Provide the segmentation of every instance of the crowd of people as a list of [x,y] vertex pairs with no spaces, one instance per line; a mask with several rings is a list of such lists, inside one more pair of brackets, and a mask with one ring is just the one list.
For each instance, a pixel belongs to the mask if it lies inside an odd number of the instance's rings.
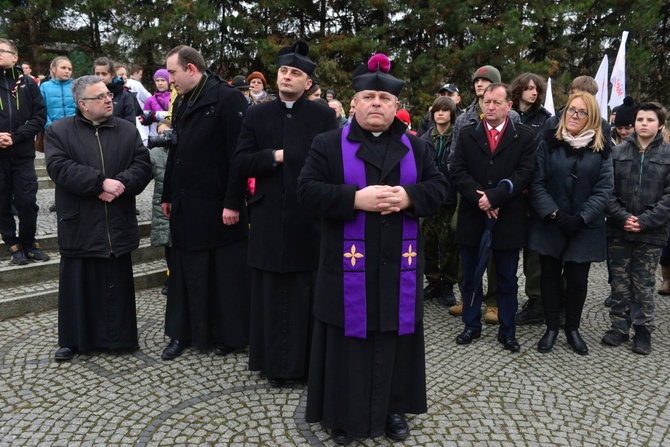
[[[49,79],[35,80],[11,40],[0,40],[0,228],[14,265],[50,259],[35,240],[36,202],[35,150],[43,150],[56,190],[60,260],[58,362],[95,350],[125,352],[139,349],[131,254],[140,245],[135,199],[154,178],[151,244],[164,247],[169,276],[162,291],[167,297],[165,332],[169,340],[160,357],[171,362],[192,347],[224,356],[248,347],[250,370],[261,372],[273,388],[295,381],[308,383],[306,420],[326,427],[337,444],[379,436],[401,441],[411,434],[404,415],[427,411],[423,316],[424,299],[435,299],[464,323],[454,342],[465,346],[482,337],[483,322],[497,325],[497,340],[505,351],[518,352],[517,324],[546,324],[546,331],[535,347],[542,354],[551,352],[563,327],[568,345],[580,356],[589,352],[579,332],[591,263],[607,260],[611,328],[601,337],[604,344],[617,347],[628,341],[633,328],[632,351],[649,355],[654,324],[655,273],[660,260],[664,282],[658,293],[670,294],[670,250],[667,243],[670,214],[670,146],[665,135],[666,109],[654,101],[637,104],[629,97],[613,114],[611,123],[601,118],[595,95],[599,89],[593,78],[583,75],[573,80],[567,102],[554,117],[542,107],[546,85],[539,75],[525,72],[506,85],[498,69],[486,64],[472,73],[473,102],[463,111],[459,87],[450,82],[439,87],[434,102],[414,132],[408,112],[397,108],[404,83],[392,75],[389,57],[377,53],[352,73],[353,96],[348,114],[334,90],[323,91],[313,77],[316,67],[303,40],[278,51],[276,90],[259,71],[227,81],[208,70],[199,51],[181,44],[166,55],[166,67],[154,72],[155,93],[150,94],[141,83],[142,69],[98,57],[88,75],[72,80],[72,62],[63,55],[52,60]],[[528,302],[518,310],[518,268],[521,255]],[[19,216],[18,237],[12,207]]]

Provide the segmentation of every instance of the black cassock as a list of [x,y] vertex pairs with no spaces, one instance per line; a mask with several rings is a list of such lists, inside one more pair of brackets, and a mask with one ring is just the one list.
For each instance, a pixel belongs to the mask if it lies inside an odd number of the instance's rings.
[[59,346],[71,348],[83,352],[98,350],[129,350],[137,347],[138,343],[132,263],[131,253],[113,258],[86,258],[62,256],[60,263],[59,302],[58,322],[59,326]]
[[[308,386],[306,418],[308,422],[320,422],[324,427],[341,429],[354,438],[370,438],[384,434],[386,415],[397,413],[422,413],[427,412],[425,376],[425,361],[421,281],[423,274],[423,253],[417,249],[417,292],[413,333],[399,335],[398,311],[401,249],[403,226],[401,212],[382,217],[379,213],[367,213],[365,225],[366,338],[344,336],[344,321],[342,252],[344,222],[354,218],[353,206],[356,186],[344,184],[341,150],[341,130],[317,136],[299,181],[298,195],[302,205],[309,211],[322,217],[322,234],[318,277],[315,298],[315,317]],[[398,163],[409,150],[400,140],[405,128],[397,119],[388,132],[374,136],[353,123],[348,138],[361,143],[357,152],[365,161],[367,185],[379,184],[398,185],[400,174]],[[417,184],[404,186],[414,205],[407,213],[412,219],[434,213],[446,197],[446,180],[437,170],[426,144],[410,136],[417,169]]]

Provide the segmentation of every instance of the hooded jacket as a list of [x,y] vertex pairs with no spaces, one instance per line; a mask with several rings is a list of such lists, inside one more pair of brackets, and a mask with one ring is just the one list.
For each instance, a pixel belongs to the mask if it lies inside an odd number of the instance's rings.
[[[614,169],[614,192],[608,202],[606,210],[607,222],[607,236],[622,238],[628,241],[646,243],[662,246],[666,244],[670,214],[670,144],[664,142],[660,132],[642,153],[638,148],[636,134],[630,135],[620,144],[614,147],[612,154]],[[638,233],[628,232],[623,229],[625,222],[632,215],[637,216],[642,231]]]
[[134,94],[125,90],[123,82],[120,78],[115,78],[107,87],[110,92],[114,94],[113,103],[113,112],[114,116],[128,121],[135,125],[137,116],[141,115],[142,111]]
[[45,127],[47,127],[53,122],[66,117],[74,115],[77,109],[75,101],[72,92],[73,79],[62,81],[58,80],[54,78],[42,83],[39,88],[45,102],[47,113],[47,119]]
[[46,107],[38,86],[31,77],[23,75],[22,69],[18,66],[0,70],[0,132],[7,132],[11,134],[13,144],[5,149],[0,149],[0,159],[35,158],[35,152],[34,139],[37,133],[43,130],[46,120]]

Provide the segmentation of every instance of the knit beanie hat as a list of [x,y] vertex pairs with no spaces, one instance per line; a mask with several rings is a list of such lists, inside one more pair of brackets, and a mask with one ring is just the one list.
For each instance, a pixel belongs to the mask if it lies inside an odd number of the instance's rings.
[[397,111],[396,116],[401,121],[406,124],[409,125],[411,122],[411,120],[409,112],[405,109],[401,109]]
[[614,123],[615,127],[621,127],[634,126],[635,120],[635,115],[636,105],[632,97],[626,96],[623,101],[623,104],[618,107],[615,118]]
[[155,81],[160,78],[164,79],[169,82],[169,72],[165,69],[158,69],[155,73],[153,77],[154,82]]
[[260,79],[263,84],[264,88],[268,85],[266,79],[262,73],[257,71],[253,71],[250,75],[247,76],[247,80],[249,83],[254,79]]
[[498,83],[502,82],[501,79],[501,75],[498,69],[490,65],[486,65],[477,69],[474,73],[472,77],[473,83],[475,79],[480,78],[486,79],[493,83]]

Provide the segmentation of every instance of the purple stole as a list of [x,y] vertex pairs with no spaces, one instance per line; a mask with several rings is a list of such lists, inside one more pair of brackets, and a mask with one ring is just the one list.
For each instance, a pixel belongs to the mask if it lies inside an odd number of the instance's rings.
[[[366,339],[366,299],[365,266],[366,259],[365,246],[365,224],[366,212],[358,210],[355,214],[355,219],[344,223],[343,260],[344,313],[344,324],[345,336],[361,338]],[[403,214],[403,232],[401,266],[399,292],[399,335],[414,333],[415,321],[417,245],[418,221]],[[351,142],[346,138],[350,130],[349,124],[342,131],[341,142],[345,184],[357,185],[359,190],[366,187],[365,162],[355,155],[361,143]],[[410,151],[400,160],[400,186],[417,183],[417,169],[412,147],[408,138],[404,133],[401,140]]]

